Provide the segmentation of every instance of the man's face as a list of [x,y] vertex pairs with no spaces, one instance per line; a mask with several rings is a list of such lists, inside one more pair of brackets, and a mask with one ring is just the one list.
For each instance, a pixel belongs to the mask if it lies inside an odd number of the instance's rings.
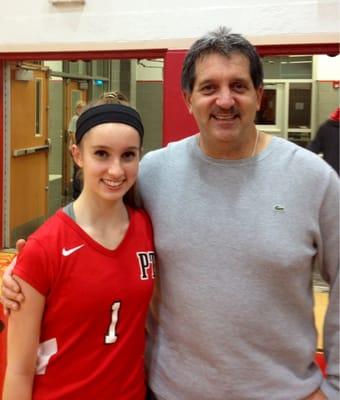
[[260,106],[263,88],[255,89],[251,79],[248,58],[236,52],[226,56],[216,53],[204,56],[196,62],[196,78],[192,93],[184,94],[189,111],[193,114],[200,129],[200,144],[202,149],[207,155],[218,158],[228,157],[228,153],[231,149],[230,158],[241,158],[245,156],[245,151],[249,149],[249,144],[253,139],[256,129],[254,122],[256,112]]

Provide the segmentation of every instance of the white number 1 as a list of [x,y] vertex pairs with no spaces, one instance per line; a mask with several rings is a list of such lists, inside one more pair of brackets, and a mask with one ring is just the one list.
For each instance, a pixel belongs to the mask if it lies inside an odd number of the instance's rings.
[[115,343],[118,338],[116,334],[116,326],[118,321],[119,315],[118,315],[121,302],[116,302],[112,304],[112,308],[111,321],[108,331],[108,333],[105,337],[105,344],[110,344]]

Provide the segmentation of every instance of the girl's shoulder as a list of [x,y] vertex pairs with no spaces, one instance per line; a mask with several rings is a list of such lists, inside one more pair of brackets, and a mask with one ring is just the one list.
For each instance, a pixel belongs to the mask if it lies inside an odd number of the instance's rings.
[[153,243],[153,229],[152,225],[151,220],[148,214],[144,209],[140,208],[129,208],[129,211],[131,228],[130,232],[132,232],[136,235],[139,236],[143,236],[149,238]]
[[56,240],[56,238],[62,234],[67,228],[67,219],[69,218],[62,210],[58,210],[55,214],[50,217],[35,231],[28,237],[28,240],[35,239],[33,240],[45,243],[50,243]]
[[152,226],[151,225],[151,220],[147,212],[142,208],[136,208],[128,207],[128,209],[130,217],[131,222],[136,223],[148,225]]

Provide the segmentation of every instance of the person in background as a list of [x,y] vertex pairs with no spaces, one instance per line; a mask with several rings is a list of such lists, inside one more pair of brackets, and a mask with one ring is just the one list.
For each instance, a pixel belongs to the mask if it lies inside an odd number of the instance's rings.
[[72,147],[72,145],[76,143],[75,133],[76,131],[76,124],[79,117],[79,116],[86,105],[86,102],[82,100],[78,100],[76,103],[75,108],[75,113],[71,118],[69,122],[67,132],[68,130],[68,147],[71,153]]
[[332,166],[339,175],[339,136],[340,134],[339,129],[340,111],[340,107],[337,107],[329,116],[329,117],[325,122],[321,124],[316,134],[314,139],[308,144],[307,148],[317,154],[320,154],[327,163]]
[[76,140],[71,149],[74,160],[83,171],[84,185],[82,192],[76,200],[60,210],[30,236],[19,256],[13,273],[20,285],[26,299],[19,312],[10,314],[8,328],[7,367],[2,400],[59,399],[145,400],[146,392],[144,361],[145,341],[145,319],[153,286],[155,257],[151,224],[146,213],[135,207],[133,192],[138,169],[144,131],[142,122],[137,111],[118,100],[108,102],[104,99],[84,110],[77,121]]
[[[339,181],[334,170],[313,153],[281,138],[269,135],[257,130],[254,120],[260,106],[263,89],[263,74],[261,61],[254,47],[242,36],[222,27],[196,40],[187,53],[182,70],[182,89],[188,109],[198,123],[199,133],[147,154],[142,159],[139,177],[139,188],[143,203],[153,222],[159,272],[156,276],[156,285],[149,314],[147,360],[149,381],[154,397],[160,400],[338,400],[339,392]],[[322,276],[330,284],[329,303],[324,328],[324,345],[327,368],[325,378],[315,363],[316,335],[313,311],[312,271],[315,258],[319,261]],[[7,273],[4,282],[2,303],[13,309],[18,309],[20,296],[18,284]]]
[[[75,107],[75,113],[70,119],[67,132],[68,132],[68,149],[71,153],[72,149],[72,145],[76,142],[75,136],[76,128],[76,124],[80,114],[86,105],[85,101],[81,100],[77,100]],[[72,198],[75,200],[79,195],[81,191],[82,186],[81,182],[81,178],[79,177],[80,171],[76,163],[73,163],[72,182]]]

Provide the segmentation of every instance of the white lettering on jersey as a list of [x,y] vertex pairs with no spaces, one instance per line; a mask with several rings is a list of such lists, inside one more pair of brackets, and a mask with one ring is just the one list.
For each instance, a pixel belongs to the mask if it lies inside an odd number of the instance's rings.
[[155,277],[155,273],[154,269],[155,263],[155,252],[151,251],[147,251],[149,252],[138,252],[136,253],[138,260],[140,268],[140,278],[141,280],[145,280],[150,279],[149,272],[151,272],[151,278],[154,279]]
[[116,333],[116,327],[118,322],[119,316],[119,310],[121,303],[122,302],[118,301],[112,304],[111,322],[108,330],[108,334],[105,337],[105,344],[111,344],[116,342],[118,338],[117,334]]
[[50,359],[53,355],[57,353],[58,349],[57,342],[56,338],[53,338],[39,344],[37,354],[36,375],[43,375],[46,373],[46,369]]
[[62,255],[64,256],[68,256],[70,255],[84,246],[84,244],[82,244],[80,245],[69,249],[63,248],[62,251]]

